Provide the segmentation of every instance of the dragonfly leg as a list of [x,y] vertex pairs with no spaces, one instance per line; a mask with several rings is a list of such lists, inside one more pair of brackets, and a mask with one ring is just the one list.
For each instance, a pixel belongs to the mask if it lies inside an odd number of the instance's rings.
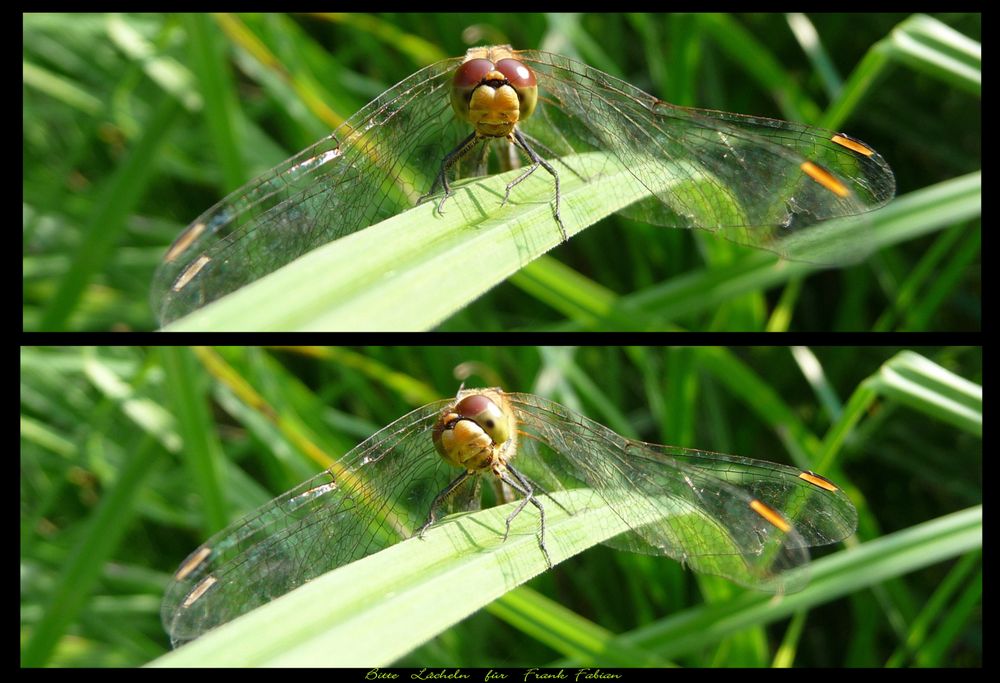
[[531,485],[533,491],[538,491],[544,495],[549,496],[551,502],[555,503],[558,507],[572,517],[573,513],[564,506],[545,489],[538,483],[519,472],[520,477],[525,481]]
[[559,174],[553,166],[535,152],[519,129],[515,128],[512,134],[515,144],[524,150],[534,164],[527,171],[510,183],[507,187],[505,197],[502,204],[506,203],[512,188],[530,175],[540,166],[553,176],[555,187],[555,196],[554,217],[559,227],[564,242],[568,240],[568,235],[560,215],[560,183]]
[[535,148],[540,149],[546,156],[559,162],[578,178],[586,183],[587,178],[566,162],[564,158],[536,138],[523,131],[520,131],[526,142]]
[[534,495],[534,491],[528,479],[512,466],[508,464],[506,468],[509,473],[515,477],[517,482],[505,473],[500,475],[501,480],[523,495],[524,499],[515,511],[507,518],[506,523],[507,528],[503,539],[506,540],[511,521],[529,502],[539,510],[540,518],[539,546],[545,558],[547,565],[551,569],[553,565],[545,544],[545,514],[544,507]]
[[466,470],[454,480],[442,491],[437,495],[431,505],[427,520],[418,530],[415,535],[422,539],[428,527],[436,521],[437,511],[441,504],[449,498],[469,477],[473,476],[474,472]]
[[[533,493],[529,489],[527,494],[522,498],[518,507],[505,519],[505,532],[503,536],[503,541],[505,542],[509,535],[510,526],[514,518],[525,508],[529,501],[529,496]],[[526,493],[515,487],[517,486],[507,479],[502,477],[502,480],[510,485],[520,492]]]
[[437,211],[443,214],[443,207],[446,200],[453,194],[448,181],[447,174],[451,167],[476,147],[483,139],[474,131],[442,159],[441,168],[433,183],[429,192],[418,199],[417,204],[421,203],[435,193],[439,185],[443,187],[444,195],[438,204]]
[[541,165],[537,162],[534,162],[520,175],[507,185],[505,195],[500,205],[503,206],[508,202],[510,193],[514,187],[532,174]]

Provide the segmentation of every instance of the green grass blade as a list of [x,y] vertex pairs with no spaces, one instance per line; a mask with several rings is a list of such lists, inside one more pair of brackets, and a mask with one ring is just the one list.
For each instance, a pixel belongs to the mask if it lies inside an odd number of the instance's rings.
[[39,328],[46,330],[59,330],[65,328],[89,283],[111,258],[117,240],[125,229],[127,218],[143,198],[157,166],[156,158],[169,131],[179,118],[182,108],[177,100],[166,94],[154,105],[156,113],[131,151],[127,161],[121,165],[103,192],[88,223],[84,229],[85,236],[66,273],[59,283],[59,288],[45,309],[39,322]]
[[[750,290],[767,289],[817,269],[809,263],[784,261],[772,254],[757,251],[731,265],[697,272],[671,279],[662,284],[622,298],[622,306],[647,328],[663,326],[679,317],[714,309],[721,304]],[[852,229],[865,229],[865,233],[857,238],[867,240],[871,249],[878,249],[903,242],[981,214],[981,172],[975,172],[901,197],[882,209],[869,215],[866,227],[853,223]]]
[[[825,603],[842,596],[982,547],[982,506],[976,506],[907,529],[812,562],[808,567],[811,582],[803,591],[780,597],[747,591],[731,601],[689,609],[621,637],[624,642],[654,652],[663,658],[673,658],[699,650],[742,629],[783,619],[800,610]],[[553,665],[571,665],[575,662],[564,661]]]
[[529,636],[542,642],[565,655],[590,663],[597,662],[626,667],[646,666],[651,667],[666,667],[669,662],[643,649],[625,644],[611,631],[596,624],[557,602],[525,586],[504,595],[487,608],[491,613]]
[[[135,451],[129,455],[116,479],[106,492],[82,533],[76,538],[61,567],[42,616],[33,629],[21,655],[21,665],[28,667],[44,666],[82,612],[98,587],[105,564],[114,554],[137,513],[137,501],[161,451],[152,435],[163,434],[164,416],[162,410],[137,395],[118,373],[95,356],[87,362],[87,370],[96,388],[117,405],[131,420],[148,428],[149,434]],[[172,441],[167,434],[162,440]]]
[[[270,275],[168,326],[166,330],[428,330],[556,245],[562,240],[551,213],[552,180],[539,172],[518,186],[515,203],[499,209],[506,185],[517,171],[462,185],[440,216],[431,201],[314,251]],[[806,248],[824,251],[851,239],[863,240],[872,250],[909,239],[981,211],[981,174],[977,173],[911,194],[861,221],[846,219],[841,229],[833,224]],[[610,315],[604,323],[637,326],[636,307],[670,317],[720,303],[764,283],[772,285],[816,268],[808,263],[780,261],[775,255],[755,252],[735,265],[669,281],[663,294],[683,299],[670,306],[650,290],[630,298],[628,315]],[[609,159],[600,153],[574,157],[571,163],[586,175],[605,174],[589,183],[565,172],[562,183],[563,217],[570,236],[645,195],[647,191],[622,167],[608,174]]]
[[[413,538],[327,574],[155,661],[154,666],[384,666],[547,568],[537,540],[538,518],[533,514],[522,514],[514,519],[507,542],[502,539],[505,518],[517,503],[463,516],[429,530],[424,539]],[[546,505],[546,546],[556,563],[627,529],[624,521],[606,506],[586,508],[570,517],[556,505]],[[590,502],[592,494],[588,489],[561,493],[560,500]]]
[[884,365],[878,374],[872,378],[873,387],[880,393],[936,418],[943,420],[977,436],[982,437],[982,387],[972,383],[912,351],[903,351]]
[[[552,178],[540,170],[516,188],[508,205],[500,208],[506,186],[520,171],[493,176],[460,186],[439,215],[433,200],[312,252],[276,272],[170,325],[167,330],[426,330],[441,321],[561,242],[560,231],[552,216]],[[604,154],[587,154],[567,160],[575,170],[586,176],[604,175],[588,183],[570,173],[561,173],[562,216],[570,236],[644,196],[648,191],[627,170],[619,166],[608,172],[611,161]]]

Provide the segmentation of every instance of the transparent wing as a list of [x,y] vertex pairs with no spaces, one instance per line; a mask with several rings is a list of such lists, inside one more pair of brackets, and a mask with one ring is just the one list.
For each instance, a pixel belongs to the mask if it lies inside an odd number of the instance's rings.
[[536,73],[540,102],[535,114],[521,125],[525,131],[560,153],[607,150],[654,195],[622,211],[632,218],[670,227],[704,229],[749,246],[771,250],[800,260],[839,262],[860,256],[871,247],[862,243],[840,244],[833,252],[799,257],[785,248],[791,235],[803,244],[804,231],[820,232],[819,222],[833,218],[858,215],[885,205],[896,192],[892,170],[875,150],[849,136],[786,121],[673,106],[599,70],[558,55],[528,49],[515,54]]
[[[857,215],[884,205],[895,194],[894,176],[884,160],[870,147],[845,135],[778,120],[673,106],[605,73],[561,56],[537,51],[515,52],[536,73],[540,92],[539,108],[520,126],[543,145],[544,155],[594,151],[609,151],[653,196],[624,210],[628,216],[666,226],[705,229],[746,245],[772,250],[801,260],[839,262],[862,255],[870,247],[861,240],[835,245],[830,253],[805,250],[806,257],[787,249],[789,238],[822,234],[821,220]],[[369,103],[329,136],[229,195],[193,222],[172,245],[154,277],[150,298],[162,324],[169,322],[275,270],[312,249],[373,224],[411,205],[430,188],[445,155],[469,134],[469,127],[454,116],[448,99],[452,72],[463,59],[454,57],[418,71]],[[481,174],[485,157],[455,166],[456,177]]]
[[606,543],[614,548],[649,554],[669,556],[701,572],[725,577],[741,585],[772,592],[789,592],[801,588],[807,579],[803,572],[788,573],[810,561],[807,547],[838,541],[855,531],[856,513],[846,495],[822,477],[772,463],[639,442],[624,437],[551,401],[530,394],[509,394],[524,436],[519,447],[518,467],[551,492],[563,488],[589,487],[633,530]]
[[284,594],[323,573],[383,549],[409,536],[426,520],[432,501],[456,474],[435,452],[430,432],[445,401],[426,405],[395,421],[353,449],[335,465],[227,527],[200,546],[181,565],[166,592],[161,611],[162,623],[176,646]]
[[163,325],[273,271],[317,247],[364,228],[415,204],[416,200],[430,188],[444,155],[470,132],[451,112],[448,89],[453,70],[462,60],[458,58],[438,62],[408,77],[373,100],[327,137],[234,192],[200,216],[175,240],[154,276],[150,300]]
[[845,493],[834,484],[820,475],[781,464],[722,454],[649,443],[634,442],[647,457],[650,452],[699,471],[702,479],[709,478],[720,480],[741,489],[753,500],[760,500],[771,508],[779,511],[784,519],[788,521],[806,546],[819,546],[840,542],[855,532],[857,525],[857,511]]
[[[631,527],[631,531],[607,542],[614,548],[673,557],[699,571],[723,576],[748,587],[772,591],[794,591],[805,582],[805,574],[788,572],[809,562],[807,547],[839,541],[854,531],[857,513],[845,495],[823,477],[776,464],[630,440],[553,402],[528,394],[507,394],[522,436],[517,455],[517,467],[552,494],[568,488],[589,488]],[[322,573],[407,539],[426,520],[433,501],[458,473],[435,452],[431,432],[447,400],[417,409],[384,428],[340,459],[337,464],[227,527],[200,546],[181,564],[165,594],[161,617],[176,646],[290,591]],[[478,476],[449,500],[451,510],[479,509]]]

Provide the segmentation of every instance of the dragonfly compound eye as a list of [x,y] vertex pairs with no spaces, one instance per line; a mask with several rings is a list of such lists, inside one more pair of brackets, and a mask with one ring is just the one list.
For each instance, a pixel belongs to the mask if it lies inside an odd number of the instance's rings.
[[512,88],[516,91],[519,101],[519,111],[521,120],[528,118],[534,111],[537,101],[537,82],[534,72],[518,60],[509,58],[498,61],[495,66],[496,71],[502,73]]
[[479,88],[487,74],[494,69],[493,63],[487,59],[472,59],[465,62],[456,69],[451,88],[451,103],[454,110],[461,119],[469,122],[469,104],[474,91]]
[[495,445],[501,445],[507,441],[511,435],[510,417],[495,403],[484,394],[475,394],[462,399],[456,406],[454,410],[458,414],[473,421],[483,429],[492,439]]

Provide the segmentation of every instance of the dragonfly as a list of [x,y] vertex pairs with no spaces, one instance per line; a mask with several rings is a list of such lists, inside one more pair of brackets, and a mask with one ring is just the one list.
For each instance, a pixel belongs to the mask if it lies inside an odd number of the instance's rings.
[[162,622],[175,648],[325,573],[415,536],[422,537],[434,524],[447,524],[451,518],[441,515],[479,509],[485,502],[519,501],[498,533],[498,544],[505,541],[512,520],[530,506],[539,517],[538,548],[547,565],[553,566],[546,541],[545,509],[554,504],[573,514],[580,509],[559,493],[590,491],[586,506],[604,505],[627,524],[627,531],[604,542],[614,549],[673,558],[695,571],[721,576],[745,587],[782,594],[800,589],[807,580],[808,547],[835,543],[855,532],[858,513],[844,492],[824,476],[781,464],[630,439],[551,400],[529,393],[507,393],[500,388],[460,389],[453,399],[434,402],[410,412],[365,440],[324,471],[228,526],[193,551],[180,565],[166,591],[161,610]]
[[[508,185],[501,205],[517,199],[517,184],[541,166],[553,179],[553,220],[563,241],[569,237],[560,212],[559,178],[574,175],[597,182],[604,173],[624,168],[643,189],[641,199],[618,212],[626,216],[662,226],[705,230],[743,245],[774,251],[790,259],[835,264],[855,259],[871,247],[859,238],[828,251],[808,251],[828,219],[861,215],[885,205],[895,194],[895,180],[889,165],[871,146],[851,136],[787,121],[672,105],[598,69],[556,54],[501,46],[471,48],[465,56],[444,60],[420,70],[378,96],[326,137],[229,195],[194,220],[169,247],[153,278],[150,302],[164,325],[256,280],[316,248],[384,220],[440,191],[444,193],[434,207],[440,213],[453,193],[449,179],[472,178],[527,162],[524,173]],[[600,153],[606,164],[586,175],[572,160],[587,153]],[[805,243],[805,250],[788,247]]]

